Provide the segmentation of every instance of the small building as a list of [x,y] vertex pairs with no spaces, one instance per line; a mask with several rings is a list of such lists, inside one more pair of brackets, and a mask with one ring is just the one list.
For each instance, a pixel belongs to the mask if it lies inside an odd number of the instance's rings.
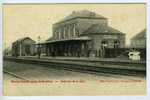
[[146,29],[143,30],[136,35],[131,39],[131,48],[146,48]]
[[137,51],[141,53],[139,54],[141,59],[144,60],[146,60],[146,29],[143,29],[142,31],[138,33],[131,39],[131,43],[130,48],[132,48]]
[[24,38],[19,39],[12,43],[12,56],[30,56],[35,54],[36,44],[35,46],[35,41],[28,37],[24,37]]
[[125,45],[125,34],[116,29],[113,28],[108,25],[108,19],[100,15],[90,11],[86,10],[82,10],[80,11],[73,11],[70,15],[66,17],[62,20],[54,24],[53,25],[53,36],[46,40],[44,44],[46,47],[46,54],[49,56],[84,56],[103,57],[105,47],[106,48],[123,48]]

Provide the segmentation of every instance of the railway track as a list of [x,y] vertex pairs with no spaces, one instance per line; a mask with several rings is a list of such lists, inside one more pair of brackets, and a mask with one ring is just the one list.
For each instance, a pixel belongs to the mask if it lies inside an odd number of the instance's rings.
[[[84,73],[91,74],[98,75],[106,77],[120,78],[123,76],[118,76],[113,74],[103,73],[99,73],[88,71],[75,70],[71,69],[64,68],[60,70],[65,70],[75,72]],[[3,70],[3,72],[12,76],[18,79],[19,79],[27,81],[30,79],[23,77],[23,75],[14,73],[7,70]],[[57,70],[58,72],[58,69],[54,69]],[[46,68],[46,70],[47,70],[47,69]]]
[[[124,78],[132,80],[136,80],[136,77],[130,77],[123,75],[119,75],[108,73],[96,72],[84,70],[77,70],[65,68],[61,68],[61,70],[65,70],[73,72],[82,73],[88,74],[101,76],[104,77],[111,77],[111,79],[124,79]],[[3,70],[3,72],[12,76],[18,79],[26,81],[30,81],[31,79],[26,76],[19,74],[17,74],[13,72],[7,70]],[[46,67],[43,67],[39,66],[43,69],[41,70],[50,70]],[[142,78],[143,80],[143,77],[139,78],[141,77],[137,77],[137,79],[141,78],[140,79]],[[59,70],[55,68],[52,69],[55,69],[57,71]],[[38,69],[37,71],[39,71]]]
[[3,72],[12,76],[18,79],[24,80],[28,81],[28,79],[20,76],[21,75],[18,75],[15,73],[5,70],[3,70]]
[[81,64],[78,62],[73,63],[69,63],[69,60],[67,64],[65,61],[54,61],[50,60],[49,62],[49,60],[35,59],[17,59],[19,58],[15,59],[15,58],[13,59],[4,59],[6,60],[22,63],[27,63],[32,64],[41,65],[45,67],[54,66],[51,68],[60,69],[72,71],[84,72],[85,73],[106,75],[119,75],[117,74],[122,75],[132,76],[145,77],[146,75],[146,70],[144,69],[129,69],[125,67],[127,66],[123,66],[126,68],[113,68],[106,66],[104,67],[102,64],[101,67],[98,67],[94,65],[90,64],[91,63],[84,65],[86,64]]

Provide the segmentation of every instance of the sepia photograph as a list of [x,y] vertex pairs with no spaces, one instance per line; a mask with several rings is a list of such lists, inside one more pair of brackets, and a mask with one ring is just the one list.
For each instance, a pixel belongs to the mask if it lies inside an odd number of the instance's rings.
[[28,3],[16,4],[6,3],[2,5],[3,23],[2,22],[3,28],[3,94],[6,96],[89,96],[132,95],[147,95],[146,78],[146,47],[147,31],[146,22],[147,24],[146,15],[146,3],[107,3],[67,3],[69,4],[62,3],[32,4]]

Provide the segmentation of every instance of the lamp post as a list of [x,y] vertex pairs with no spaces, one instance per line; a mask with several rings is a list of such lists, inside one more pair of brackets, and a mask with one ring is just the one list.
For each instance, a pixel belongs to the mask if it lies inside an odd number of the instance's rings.
[[38,58],[40,59],[41,54],[41,50],[40,43],[41,38],[42,37],[38,36],[38,49],[37,47]]

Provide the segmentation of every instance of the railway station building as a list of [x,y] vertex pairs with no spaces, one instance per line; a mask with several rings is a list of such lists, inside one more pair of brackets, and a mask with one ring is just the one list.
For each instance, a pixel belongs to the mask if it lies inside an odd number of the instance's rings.
[[113,28],[108,25],[108,20],[107,18],[93,12],[86,10],[82,10],[80,11],[73,11],[71,14],[60,21],[56,23],[54,23],[52,28],[53,32],[52,33],[52,37],[51,37],[44,42],[43,44],[46,48],[46,55],[49,56],[73,56],[78,57],[82,56],[85,57],[89,56],[100,57],[104,57],[104,49],[107,48],[124,48],[125,44],[125,34],[116,29]]
[[30,38],[29,37],[25,37],[20,39],[19,39],[12,43],[12,56],[30,56],[35,54],[36,49],[35,45],[36,46],[35,44],[36,42]]

